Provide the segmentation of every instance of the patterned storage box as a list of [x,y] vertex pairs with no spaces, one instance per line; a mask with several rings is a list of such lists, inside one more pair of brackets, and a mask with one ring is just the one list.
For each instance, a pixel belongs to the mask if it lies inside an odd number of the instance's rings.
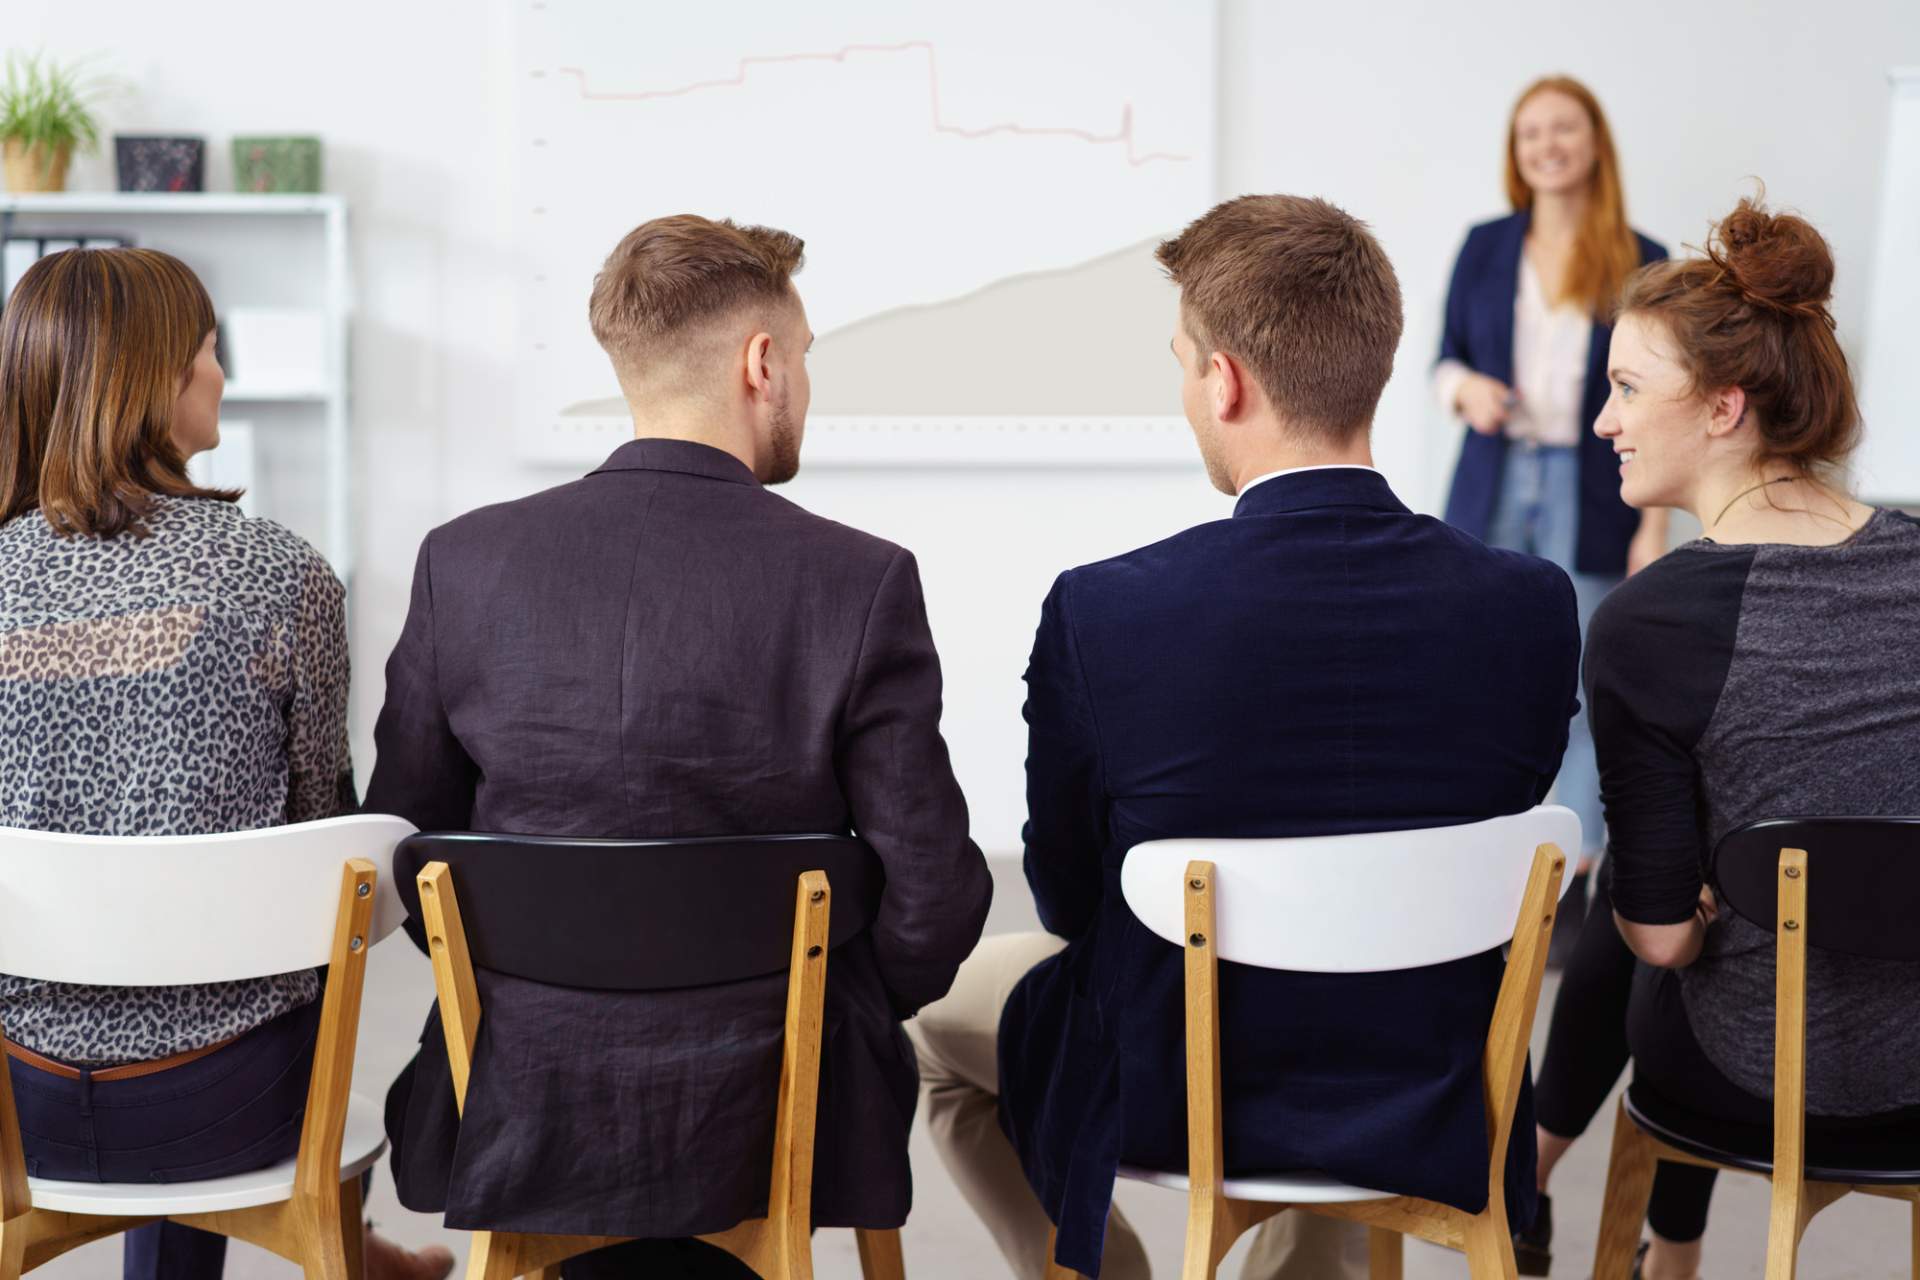
[[205,143],[202,138],[182,136],[140,136],[118,135],[114,138],[118,189],[123,192],[198,192],[204,190]]
[[321,190],[322,156],[321,141],[315,137],[264,137],[237,137],[233,139],[234,188],[241,192],[317,193]]

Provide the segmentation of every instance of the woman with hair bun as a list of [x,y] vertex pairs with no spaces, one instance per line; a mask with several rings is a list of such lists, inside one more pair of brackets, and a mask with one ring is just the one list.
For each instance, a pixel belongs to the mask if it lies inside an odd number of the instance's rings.
[[[1703,873],[1708,853],[1725,833],[1762,817],[1920,813],[1920,691],[1888,655],[1904,652],[1920,629],[1920,521],[1854,501],[1839,476],[1861,433],[1853,385],[1828,306],[1835,270],[1827,243],[1807,221],[1745,199],[1716,227],[1703,256],[1652,265],[1627,281],[1610,347],[1610,395],[1594,429],[1618,457],[1622,499],[1635,508],[1677,507],[1695,514],[1704,532],[1616,589],[1594,615],[1585,677],[1609,829],[1612,906],[1621,936],[1638,960],[1625,1015],[1637,1106],[1652,1117],[1761,1153],[1771,1152],[1775,947],[1770,932],[1718,908]],[[1920,966],[1814,952],[1808,957],[1808,1161],[1910,1168],[1920,1149]],[[1649,1280],[1697,1275],[1712,1171],[1662,1164],[1648,1214],[1653,1238],[1643,1268]]]

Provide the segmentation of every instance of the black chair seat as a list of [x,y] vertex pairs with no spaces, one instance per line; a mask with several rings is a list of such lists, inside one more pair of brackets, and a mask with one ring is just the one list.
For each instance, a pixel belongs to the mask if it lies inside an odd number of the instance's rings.
[[[1627,1115],[1644,1132],[1679,1151],[1736,1169],[1768,1176],[1772,1172],[1772,1130],[1700,1116],[1672,1103],[1637,1079],[1630,1087],[1623,1101]],[[1807,1147],[1810,1158],[1803,1173],[1807,1180],[1858,1185],[1912,1186],[1920,1183],[1920,1148],[1915,1149],[1912,1160],[1901,1168],[1863,1168],[1813,1161],[1823,1155],[1820,1142],[1810,1133]]]

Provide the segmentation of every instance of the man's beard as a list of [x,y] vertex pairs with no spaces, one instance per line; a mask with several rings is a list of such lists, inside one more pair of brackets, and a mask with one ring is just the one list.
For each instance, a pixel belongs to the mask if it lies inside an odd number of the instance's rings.
[[770,422],[769,439],[769,451],[764,472],[759,478],[764,486],[779,485],[791,480],[798,474],[800,460],[801,431],[790,414],[788,404],[784,401],[774,408]]
[[1207,429],[1194,428],[1195,438],[1210,482],[1219,492],[1232,496],[1237,493],[1230,470],[1223,456],[1219,443],[1219,425],[1210,423]]

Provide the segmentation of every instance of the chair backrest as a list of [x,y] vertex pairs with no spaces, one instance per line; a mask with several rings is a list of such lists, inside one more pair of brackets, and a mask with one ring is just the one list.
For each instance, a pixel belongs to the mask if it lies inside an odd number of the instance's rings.
[[877,912],[885,877],[877,857],[863,841],[842,835],[787,835],[660,840],[633,840],[435,832],[409,836],[395,855],[395,869],[408,910],[419,913],[416,876],[427,863],[440,860],[449,866],[473,965],[552,985],[601,990],[647,991],[710,985],[788,971],[793,930],[795,884],[802,871],[823,870],[833,897],[829,947],[838,946],[870,925]]
[[1190,860],[1216,864],[1216,952],[1224,960],[1262,967],[1312,972],[1371,972],[1415,968],[1482,953],[1511,940],[1537,847],[1551,843],[1567,854],[1582,847],[1579,818],[1563,806],[1542,806],[1520,814],[1449,827],[1333,836],[1247,839],[1170,839],[1140,844],[1127,853],[1122,869],[1122,889],[1130,909],[1155,935],[1185,946],[1182,883]]
[[1771,933],[1776,925],[1781,850],[1791,848],[1807,852],[1807,946],[1865,957],[1901,961],[1920,961],[1920,930],[1914,923],[1920,912],[1920,817],[1829,817],[1765,819],[1749,823],[1723,836],[1713,855],[1713,878],[1722,901],[1736,913]]
[[405,916],[390,873],[394,846],[415,828],[403,819],[382,815],[358,815],[265,829],[196,836],[122,837],[67,834],[0,828],[0,973],[76,984],[134,986],[202,984],[279,974],[329,963],[338,911],[344,862],[364,858],[378,869],[370,946],[399,926]]

